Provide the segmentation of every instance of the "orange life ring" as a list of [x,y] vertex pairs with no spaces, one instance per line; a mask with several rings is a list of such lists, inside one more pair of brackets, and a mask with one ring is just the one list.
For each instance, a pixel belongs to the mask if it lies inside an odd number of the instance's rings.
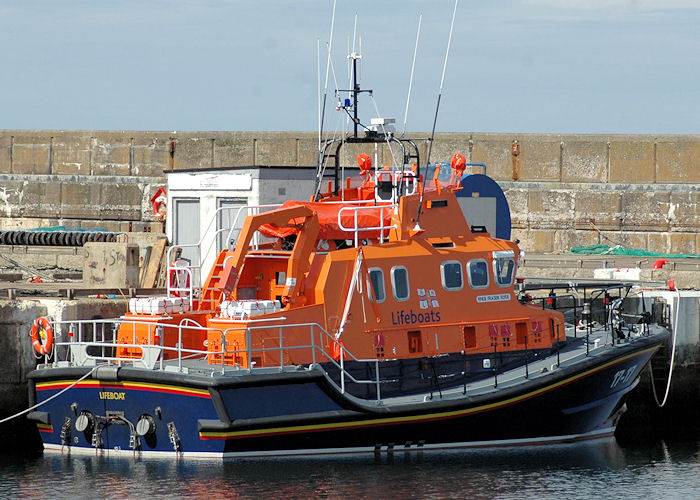
[[48,319],[44,317],[39,317],[33,323],[30,334],[32,340],[32,344],[36,352],[41,355],[48,355],[51,351],[54,339],[53,330]]

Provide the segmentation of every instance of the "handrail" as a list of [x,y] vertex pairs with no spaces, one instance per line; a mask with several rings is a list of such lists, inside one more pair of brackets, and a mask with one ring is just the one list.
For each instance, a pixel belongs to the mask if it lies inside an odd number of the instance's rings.
[[[244,205],[239,207],[233,206],[217,208],[214,213],[202,234],[198,242],[187,244],[179,244],[170,246],[167,251],[168,274],[167,279],[168,285],[170,281],[170,271],[176,267],[172,263],[171,265],[173,252],[187,248],[192,248],[196,249],[197,263],[191,263],[186,267],[192,271],[191,278],[191,283],[194,288],[200,288],[202,285],[202,267],[204,262],[216,244],[218,235],[227,230],[227,245],[230,245],[231,238],[235,229],[241,230],[235,226],[244,210],[248,212],[246,215],[253,215],[261,209],[271,209],[278,208],[282,204],[262,204],[260,205]],[[214,232],[214,237],[204,252],[202,247],[207,235],[218,219],[219,215],[225,211],[232,211],[236,209],[236,215],[231,223],[230,228],[220,228]],[[257,234],[253,243],[256,247],[258,246]],[[199,273],[193,271],[198,269]]]
[[[167,297],[181,297],[185,294],[189,303],[189,309],[191,310],[193,305],[194,285],[194,278],[192,268],[188,266],[169,266],[168,271],[168,278],[166,282]],[[173,286],[170,278],[171,274],[179,281],[182,279],[178,273],[184,273],[186,274],[185,285],[183,286]]]
[[[167,324],[156,321],[120,319],[73,320],[53,321],[58,339],[67,325],[69,341],[55,341],[57,353],[64,347],[64,361],[69,361],[81,366],[91,366],[99,362],[120,365],[139,364],[148,369],[164,370],[163,357],[164,352],[176,352],[177,369],[182,372],[184,358],[221,355],[221,374],[225,372],[224,360],[226,355],[247,354],[249,362],[248,373],[255,369],[251,364],[252,354],[260,352],[278,351],[280,356],[280,369],[284,369],[284,353],[293,350],[312,349],[314,366],[319,362],[319,354],[321,362],[329,362],[340,370],[340,386],[329,377],[329,381],[344,394],[347,381],[358,384],[374,384],[377,389],[377,404],[381,403],[381,383],[379,359],[358,359],[318,323],[300,323],[281,325],[261,325],[232,327],[225,330],[201,326],[189,318],[179,324]],[[183,330],[217,332],[222,336],[222,347],[219,351],[184,348],[182,342]],[[374,364],[375,377],[367,380],[357,379],[345,369],[345,359]],[[306,345],[284,345],[283,329],[310,327],[310,343]],[[269,331],[277,328],[280,342],[280,346],[252,348],[252,336],[259,331]],[[226,343],[226,336],[232,332],[242,330],[246,331],[246,350],[229,350]],[[133,327],[133,337],[131,343],[118,343],[116,337],[119,326]],[[178,340],[175,346],[164,345],[163,328],[178,329]],[[104,351],[109,348],[118,349],[132,349],[140,351],[140,357],[118,357],[115,352],[108,354]],[[148,325],[147,343],[138,343],[136,337],[136,327],[142,327]],[[337,346],[340,355],[337,361],[324,347],[324,339]],[[88,352],[89,347],[101,347],[103,352],[99,355]],[[105,328],[108,324],[113,326],[111,339],[106,335]],[[90,327],[92,339],[88,339],[87,327]],[[61,361],[58,354],[55,361]],[[132,352],[131,356],[138,355]]]
[[[243,210],[247,210],[247,213],[245,217],[259,214],[261,209],[275,209],[281,207],[283,204],[262,204],[258,205],[247,205],[239,207],[236,213],[236,215],[228,231],[227,238],[227,246],[231,251],[235,245],[231,245],[231,242],[234,231],[238,231],[240,236],[241,227],[236,227]],[[257,232],[255,233],[254,238],[251,242],[252,249],[257,249],[259,244]],[[235,207],[226,207],[232,209]]]
[[[384,210],[388,208],[393,210],[398,206],[395,204],[387,204],[385,205],[378,205],[354,207],[355,206],[343,207],[338,212],[337,219],[339,228],[343,231],[354,233],[354,246],[358,247],[358,236],[359,232],[380,230],[380,239],[384,240],[384,230],[397,229],[396,225],[384,226]],[[358,227],[358,212],[362,210],[380,210],[380,225],[378,226]],[[352,211],[354,226],[348,227],[344,226],[342,222],[342,215],[344,211]]]
[[[232,326],[226,329],[203,326],[188,317],[179,323],[164,323],[158,320],[120,318],[116,319],[71,320],[53,322],[56,335],[55,361],[65,360],[79,366],[92,366],[98,363],[125,365],[141,365],[150,370],[184,369],[183,360],[208,357],[213,376],[219,363],[210,356],[220,356],[222,375],[228,370],[246,369],[240,366],[231,366],[226,363],[227,358],[243,355],[247,357],[247,372],[257,369],[252,360],[257,353],[276,352],[279,356],[278,370],[282,371],[296,366],[285,362],[285,354],[300,350],[312,350],[312,363],[309,368],[315,367],[325,362],[339,371],[337,382],[328,370],[324,370],[328,381],[342,393],[346,393],[348,383],[374,385],[376,389],[375,404],[382,404],[382,384],[391,383],[394,379],[382,379],[380,358],[364,359],[358,358],[351,352],[334,336],[317,323],[270,324],[262,321]],[[212,332],[221,336],[221,348],[216,350],[210,349],[184,348],[183,343],[184,332]],[[548,335],[555,337],[556,367],[571,359],[589,354],[588,349],[564,360],[560,359],[561,324],[556,324]],[[499,386],[499,375],[503,373],[503,367],[499,365],[499,353],[502,352],[498,336],[493,343],[493,366],[485,367],[492,369],[494,388]],[[359,379],[349,372],[345,362],[350,361],[364,363],[369,367],[373,367],[373,374],[364,379]],[[285,330],[308,328],[308,343],[286,344]],[[245,349],[230,349],[226,341],[235,332],[245,332]],[[525,333],[524,378],[530,377],[530,355],[533,346]],[[257,335],[275,333],[278,345],[268,346],[256,341]],[[173,345],[165,345],[165,328],[177,331],[177,342]],[[118,328],[124,328],[120,340],[125,340],[123,334],[133,328],[133,336],[128,343],[117,343]],[[147,326],[147,335],[143,342],[137,341],[137,328],[142,329]],[[475,372],[469,372],[465,363],[464,377],[465,391],[468,377]],[[120,356],[118,349],[129,349],[128,357]],[[165,365],[164,361],[166,352],[175,353]],[[439,375],[433,372],[434,379],[440,392]],[[68,327],[67,341],[60,341]],[[102,348],[101,352],[94,352],[94,348]],[[110,334],[108,324],[113,328]]]

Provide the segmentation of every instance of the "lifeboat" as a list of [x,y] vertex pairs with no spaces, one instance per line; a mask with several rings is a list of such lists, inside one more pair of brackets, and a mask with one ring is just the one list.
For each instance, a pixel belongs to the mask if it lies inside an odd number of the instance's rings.
[[[627,395],[635,386],[641,372],[670,333],[664,325],[652,324],[647,314],[642,324],[625,324],[619,311],[631,291],[628,285],[610,284],[594,289],[589,285],[565,287],[559,295],[552,289],[542,293],[516,281],[521,252],[517,242],[494,237],[482,226],[470,225],[457,200],[467,162],[461,154],[444,163],[422,162],[415,140],[396,137],[389,129],[367,129],[367,133],[327,141],[321,148],[316,188],[309,200],[292,201],[263,212],[251,209],[230,247],[222,250],[200,286],[193,268],[178,262],[169,270],[168,296],[132,298],[127,315],[111,320],[89,319],[45,325],[56,333],[53,349],[29,376],[34,409],[29,416],[40,432],[45,450],[54,452],[185,456],[218,458],[295,454],[353,453],[552,443],[612,436]],[[339,162],[341,146],[393,148],[397,164],[378,167],[365,152],[358,157],[359,176],[343,179]]]

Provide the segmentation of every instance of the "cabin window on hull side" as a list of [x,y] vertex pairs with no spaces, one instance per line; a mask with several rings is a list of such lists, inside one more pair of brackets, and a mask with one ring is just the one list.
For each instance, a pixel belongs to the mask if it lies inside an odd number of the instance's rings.
[[468,274],[470,286],[475,289],[487,288],[489,285],[488,266],[486,261],[482,259],[469,260],[467,267],[468,267]]
[[463,287],[462,266],[460,262],[456,261],[446,261],[441,264],[441,276],[443,288],[448,291],[460,291]]
[[368,272],[369,276],[370,283],[368,287],[369,290],[370,300],[380,303],[384,302],[386,296],[385,293],[384,277],[383,272],[381,268],[370,268]]
[[512,286],[515,266],[515,261],[512,252],[501,252],[507,256],[503,256],[495,255],[499,252],[494,252],[494,258],[493,265],[496,282],[499,287],[507,287]]
[[402,266],[396,266],[391,269],[391,278],[393,295],[396,301],[405,301],[409,299],[410,295],[408,272],[406,268]]

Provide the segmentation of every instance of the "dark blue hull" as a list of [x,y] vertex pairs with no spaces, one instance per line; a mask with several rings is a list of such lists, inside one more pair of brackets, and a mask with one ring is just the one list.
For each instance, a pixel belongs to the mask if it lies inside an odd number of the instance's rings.
[[379,450],[525,444],[575,440],[612,433],[626,395],[636,384],[639,374],[665,337],[641,340],[538,377],[531,378],[509,388],[501,387],[477,396],[416,401],[411,404],[370,404],[341,394],[321,370],[310,370],[275,374],[216,377],[144,370],[126,367],[111,370],[107,376],[99,371],[70,387],[90,370],[83,368],[55,368],[36,370],[29,375],[33,394],[40,403],[71,387],[29,415],[39,428],[45,448],[76,452],[123,452],[133,454],[161,453],[217,457],[276,454],[373,452]]

